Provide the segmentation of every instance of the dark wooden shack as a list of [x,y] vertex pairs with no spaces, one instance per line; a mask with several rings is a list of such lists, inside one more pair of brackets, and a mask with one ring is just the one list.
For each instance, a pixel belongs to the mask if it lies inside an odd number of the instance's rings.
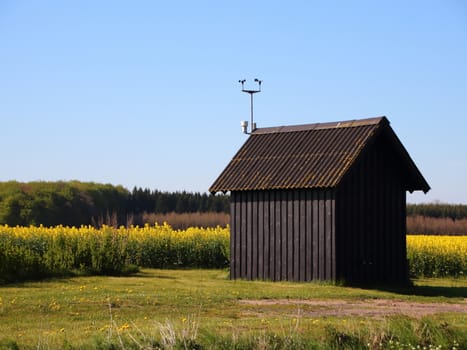
[[385,117],[360,120],[255,129],[210,189],[210,193],[231,192],[231,278],[302,281],[321,280],[342,280],[352,283],[402,284],[408,281],[408,271],[406,255],[406,191],[422,190],[426,193],[430,188]]

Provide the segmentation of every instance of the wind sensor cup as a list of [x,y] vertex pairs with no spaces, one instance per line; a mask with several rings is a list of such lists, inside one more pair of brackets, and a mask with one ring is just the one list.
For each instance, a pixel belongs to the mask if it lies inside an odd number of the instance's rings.
[[253,132],[256,128],[256,123],[254,123],[253,116],[253,94],[261,92],[261,88],[262,80],[256,79],[253,80],[258,84],[258,89],[256,90],[245,89],[244,85],[246,81],[244,78],[243,80],[239,80],[239,83],[241,83],[242,87],[241,91],[249,94],[250,96],[250,118],[251,116],[250,132],[248,132],[248,122],[246,121],[241,121],[242,132],[246,134]]

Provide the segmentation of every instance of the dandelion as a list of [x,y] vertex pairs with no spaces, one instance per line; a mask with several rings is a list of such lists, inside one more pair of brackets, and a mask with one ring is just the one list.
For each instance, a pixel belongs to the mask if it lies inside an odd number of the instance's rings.
[[119,327],[119,331],[123,331],[129,329],[130,327],[131,326],[127,323],[123,324],[123,325]]
[[54,311],[57,311],[61,309],[61,306],[54,300],[49,304],[49,308]]
[[103,332],[107,331],[110,327],[109,325],[104,325],[103,327],[99,328],[99,331]]

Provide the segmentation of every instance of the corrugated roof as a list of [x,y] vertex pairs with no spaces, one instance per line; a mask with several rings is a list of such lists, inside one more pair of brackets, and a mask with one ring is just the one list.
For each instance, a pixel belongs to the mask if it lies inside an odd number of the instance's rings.
[[[365,146],[376,132],[384,127],[390,128],[388,120],[384,117],[354,120],[331,123],[321,123],[256,129],[247,140],[208,191],[213,193],[217,192],[277,189],[322,188],[336,187],[353,164]],[[402,147],[404,155],[413,166],[418,171],[403,147],[399,143],[398,147]],[[426,187],[420,189],[428,191],[429,187],[425,180]]]

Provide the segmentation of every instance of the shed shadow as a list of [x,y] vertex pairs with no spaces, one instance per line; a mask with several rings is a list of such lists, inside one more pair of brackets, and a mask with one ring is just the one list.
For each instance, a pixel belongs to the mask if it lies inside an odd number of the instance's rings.
[[454,286],[450,287],[446,286],[409,286],[411,287],[389,288],[377,288],[385,291],[392,292],[405,295],[410,295],[432,297],[459,298],[467,298],[467,287],[459,286]]
[[342,283],[342,285],[350,287],[355,287],[364,289],[381,291],[404,295],[413,296],[430,297],[461,298],[467,299],[467,286],[463,283],[460,285],[415,285],[413,280],[411,280],[404,283],[393,285],[350,282],[348,281]]

